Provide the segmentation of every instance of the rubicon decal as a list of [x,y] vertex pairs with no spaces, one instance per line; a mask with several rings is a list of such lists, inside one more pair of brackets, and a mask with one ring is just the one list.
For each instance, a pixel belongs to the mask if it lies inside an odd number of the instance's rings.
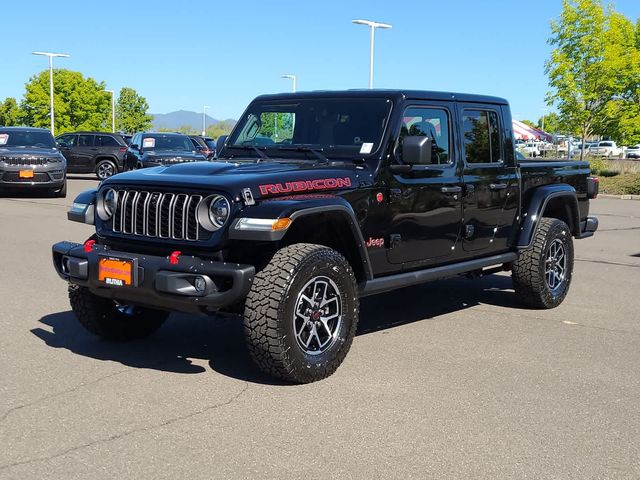
[[346,177],[342,178],[331,178],[301,181],[297,181],[281,183],[260,185],[259,190],[262,195],[270,195],[274,194],[299,192],[325,190],[338,188],[351,187],[352,183],[350,177]]

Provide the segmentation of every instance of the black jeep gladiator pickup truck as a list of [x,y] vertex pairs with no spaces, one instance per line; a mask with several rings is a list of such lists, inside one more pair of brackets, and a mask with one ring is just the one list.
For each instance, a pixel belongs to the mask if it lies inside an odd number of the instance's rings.
[[260,96],[251,103],[229,137],[219,147],[218,161],[167,166],[124,173],[105,180],[98,189],[80,193],[68,215],[70,219],[95,225],[96,233],[83,244],[64,242],[53,245],[53,263],[59,275],[69,282],[70,304],[80,323],[92,332],[107,339],[122,340],[144,337],[159,328],[171,310],[205,314],[221,311],[242,311],[248,351],[261,370],[292,382],[311,382],[333,374],[348,352],[358,323],[359,298],[458,274],[487,274],[511,270],[516,295],[531,308],[552,308],[563,302],[571,282],[574,254],[573,239],[593,236],[599,221],[588,215],[589,200],[597,195],[598,185],[586,162],[516,161],[510,109],[506,100],[486,96],[416,91],[361,91],[300,93]]

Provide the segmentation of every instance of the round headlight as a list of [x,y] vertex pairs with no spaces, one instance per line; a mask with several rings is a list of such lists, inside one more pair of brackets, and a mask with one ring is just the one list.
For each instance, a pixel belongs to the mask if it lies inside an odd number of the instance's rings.
[[221,228],[225,223],[229,217],[230,211],[230,206],[229,202],[225,197],[221,196],[215,196],[211,201],[209,205],[209,218],[213,224],[217,228]]
[[116,210],[117,206],[117,192],[111,188],[105,191],[104,198],[104,207],[105,215],[111,218]]
[[96,207],[97,213],[101,220],[106,221],[110,220],[114,214],[116,210],[117,206],[117,199],[118,195],[117,191],[112,188],[108,188],[103,192],[99,195]]

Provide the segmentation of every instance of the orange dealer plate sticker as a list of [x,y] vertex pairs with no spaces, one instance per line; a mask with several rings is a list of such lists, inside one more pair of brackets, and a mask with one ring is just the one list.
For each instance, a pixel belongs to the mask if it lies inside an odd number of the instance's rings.
[[98,280],[110,286],[131,286],[132,284],[133,260],[128,260],[112,258],[100,257],[98,264]]
[[34,171],[32,170],[20,170],[19,173],[19,178],[23,179],[27,179],[34,178]]

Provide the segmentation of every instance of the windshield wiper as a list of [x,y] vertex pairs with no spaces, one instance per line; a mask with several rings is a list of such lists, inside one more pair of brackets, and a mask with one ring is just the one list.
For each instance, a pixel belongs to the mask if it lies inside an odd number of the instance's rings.
[[323,148],[317,148],[301,146],[287,147],[281,146],[283,147],[278,147],[278,150],[284,151],[305,152],[309,152],[313,154],[319,161],[319,163],[329,163],[328,159],[323,153]]
[[234,149],[238,149],[247,151],[252,150],[256,152],[260,157],[262,159],[270,159],[270,157],[261,149],[255,146],[249,145],[225,145],[225,149],[229,148]]

